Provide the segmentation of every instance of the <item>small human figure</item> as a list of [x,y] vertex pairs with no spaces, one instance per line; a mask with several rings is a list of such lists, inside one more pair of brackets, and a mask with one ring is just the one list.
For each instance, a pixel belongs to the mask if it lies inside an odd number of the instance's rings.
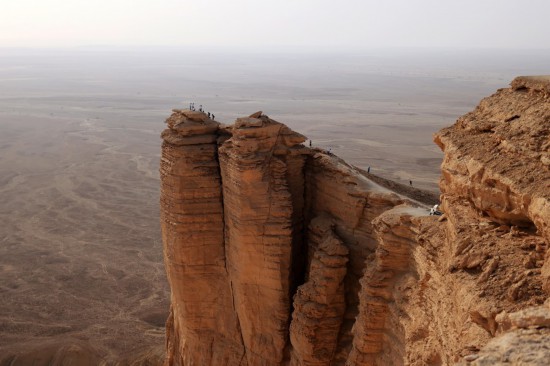
[[412,186],[412,180],[409,180],[410,186]]
[[371,173],[370,172],[371,167],[369,166],[368,165],[367,173]]
[[309,143],[309,147],[312,147],[312,141],[310,138]]
[[209,119],[211,117],[211,113],[209,112],[207,114]]
[[189,109],[192,110],[192,103],[189,103]]
[[212,114],[212,119],[215,120],[215,116],[216,115]]
[[203,112],[202,105],[199,105],[199,111],[202,112]]
[[328,149],[328,154],[331,155],[332,155],[331,148]]

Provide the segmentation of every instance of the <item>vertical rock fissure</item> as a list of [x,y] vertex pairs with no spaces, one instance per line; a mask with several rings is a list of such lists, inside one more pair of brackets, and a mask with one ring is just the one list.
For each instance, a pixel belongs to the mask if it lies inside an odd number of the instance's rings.
[[[293,216],[298,217],[297,224],[293,222],[293,238],[291,252],[291,263],[289,293],[289,313],[287,326],[289,330],[287,334],[287,344],[285,348],[285,362],[291,362],[292,343],[290,337],[290,329],[295,309],[294,306],[294,299],[299,287],[305,283],[307,270],[307,257],[308,249],[307,238],[306,207],[306,172],[305,174],[307,156],[299,172],[299,181],[302,183],[299,197],[294,197],[291,193],[293,208]],[[290,182],[292,178],[290,171],[287,170],[287,181]],[[299,199],[301,203],[296,202]]]
[[[228,276],[226,249],[226,229],[225,216],[224,195],[223,188],[221,189],[220,197],[221,201],[221,207],[222,215],[221,219],[223,227],[222,229],[223,233],[223,239],[224,243],[223,248],[223,254],[225,261],[225,271]],[[223,176],[221,170],[221,166],[219,156],[219,144],[216,144],[215,153],[215,157],[218,174],[220,178],[221,188],[224,184]],[[233,302],[233,309],[235,309],[234,300]],[[220,135],[217,133],[218,137]],[[232,288],[231,291],[232,293]]]
[[307,196],[306,191],[307,187],[305,170],[307,162],[301,170],[301,173],[303,185],[301,199],[302,197],[304,203],[301,208],[299,215],[302,224],[300,229],[299,240],[293,243],[291,255],[291,261],[292,265],[291,270],[291,275],[290,292],[289,297],[290,299],[289,324],[294,310],[293,299],[299,286],[303,285],[305,282],[307,270],[307,255],[308,249],[307,232],[307,228],[309,224],[306,220],[306,198]]
[[[294,305],[292,300],[299,286],[303,285],[305,283],[307,270],[307,254],[308,250],[307,231],[308,222],[306,223],[304,212],[305,208],[303,207],[300,213],[302,223],[299,234],[299,240],[293,241],[292,246],[290,293],[290,316],[294,310]],[[302,197],[305,202],[305,195],[306,186],[304,183],[304,187]],[[304,168],[301,172],[305,178]]]
[[242,365],[242,360],[247,358],[246,352],[246,348],[244,345],[244,339],[242,333],[242,329],[240,323],[240,319],[237,311],[236,310],[235,298],[233,286],[233,282],[228,269],[227,246],[227,230],[225,218],[224,192],[223,188],[224,184],[224,180],[223,175],[221,171],[221,166],[219,154],[219,146],[220,145],[216,144],[216,152],[215,156],[218,172],[220,179],[222,189],[221,190],[221,202],[222,214],[223,236],[224,245],[223,246],[225,262],[225,271],[230,291],[231,301],[233,313],[235,314],[237,332],[240,338],[239,339],[242,346],[242,356],[239,362],[239,365]]
[[[303,279],[297,279],[300,275],[300,271],[304,272],[302,266],[302,261],[298,260],[303,244],[303,233],[297,234],[295,218],[297,214],[296,210],[300,205],[296,202],[291,185],[291,175],[288,158],[283,160],[286,167],[286,185],[291,201],[292,208],[291,221],[292,238],[290,256],[289,287],[288,300],[289,298],[288,308],[287,329],[290,329],[290,325],[292,320],[293,306],[293,298],[299,285],[303,284]],[[290,332],[287,331],[283,360],[287,363],[290,359],[290,350],[292,346],[290,340]],[[271,150],[268,165],[268,170],[271,166],[271,161],[274,152],[277,146],[280,142],[281,132],[283,125],[280,125],[274,145]],[[303,221],[303,205],[301,205],[301,209],[299,213],[299,221]],[[269,212],[271,215],[271,197],[270,198]],[[300,173],[303,174],[304,170],[302,166]],[[306,187],[302,185],[302,193]],[[269,191],[271,195],[271,188]],[[270,181],[270,187],[272,182]],[[303,230],[303,227],[299,229]]]

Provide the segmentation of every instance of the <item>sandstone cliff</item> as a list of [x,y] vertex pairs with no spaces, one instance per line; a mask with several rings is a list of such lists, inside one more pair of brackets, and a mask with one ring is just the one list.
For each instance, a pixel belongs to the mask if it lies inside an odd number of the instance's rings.
[[[508,324],[512,313],[544,303],[550,289],[550,263],[548,249],[550,226],[550,81],[545,77],[515,79],[511,87],[483,100],[476,110],[459,119],[455,125],[436,134],[435,141],[445,151],[440,187],[444,217],[429,216],[426,205],[383,187],[333,155],[303,146],[305,138],[259,112],[226,127],[198,112],[175,109],[163,134],[161,169],[161,216],[166,266],[172,290],[172,305],[167,327],[167,365],[440,365],[483,360],[478,350],[504,331],[520,332]],[[540,320],[533,326],[546,327],[550,324]],[[528,337],[549,337],[545,332]],[[549,307],[539,307],[537,311],[547,313]]]

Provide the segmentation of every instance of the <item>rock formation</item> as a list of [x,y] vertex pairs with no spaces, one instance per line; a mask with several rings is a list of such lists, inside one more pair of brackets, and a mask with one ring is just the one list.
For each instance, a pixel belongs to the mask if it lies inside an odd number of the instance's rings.
[[[483,100],[477,108],[434,136],[445,154],[440,185],[443,216],[429,216],[427,205],[384,188],[330,153],[303,146],[304,137],[259,112],[225,127],[200,112],[175,109],[163,134],[161,169],[161,218],[166,266],[172,290],[171,314],[167,324],[167,365],[446,365],[462,362],[484,365],[495,359],[504,342],[548,341],[550,307],[542,306],[550,290],[550,202],[550,80],[545,77],[519,77],[508,87]],[[512,361],[521,363],[529,348],[514,355]]]

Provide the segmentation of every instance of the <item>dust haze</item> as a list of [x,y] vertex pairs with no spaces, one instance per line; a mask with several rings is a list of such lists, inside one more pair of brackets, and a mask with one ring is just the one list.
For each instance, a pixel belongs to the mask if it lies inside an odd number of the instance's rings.
[[246,53],[155,48],[143,49],[85,48],[60,50],[3,49],[0,64],[0,361],[11,352],[70,342],[84,344],[101,353],[117,358],[164,346],[164,325],[170,302],[162,257],[158,211],[160,134],[172,108],[185,108],[191,101],[214,114],[219,122],[231,123],[234,119],[260,110],[311,139],[313,146],[328,149],[348,162],[377,175],[436,192],[442,155],[432,141],[432,134],[474,108],[478,101],[520,74],[543,74],[550,61],[550,51],[525,51],[515,55],[504,51],[416,50],[373,50],[362,54]]

